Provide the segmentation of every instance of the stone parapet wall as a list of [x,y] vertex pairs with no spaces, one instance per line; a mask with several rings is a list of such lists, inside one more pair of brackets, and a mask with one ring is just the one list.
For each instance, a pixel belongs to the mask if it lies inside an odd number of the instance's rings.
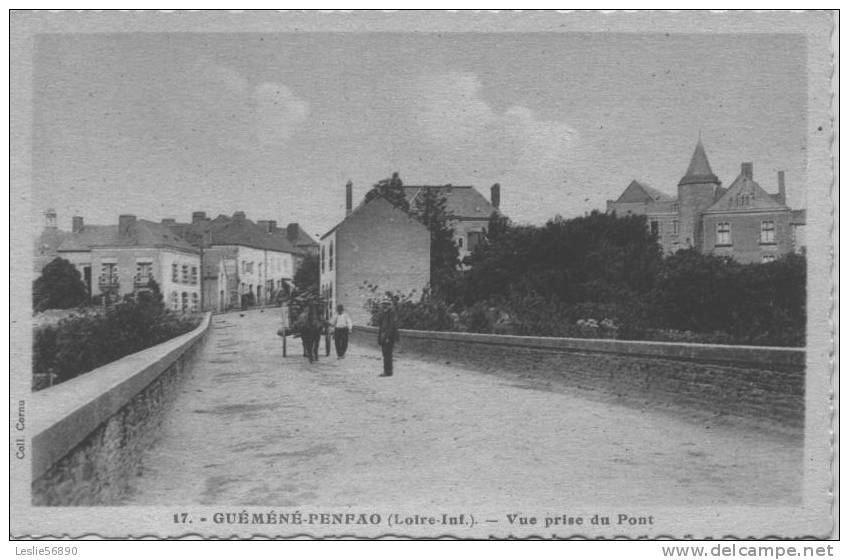
[[163,416],[162,411],[172,399],[181,380],[181,374],[202,342],[210,324],[210,315],[206,314],[200,326],[193,331],[156,346],[128,356],[54,387],[33,393],[31,400],[34,412],[32,447],[32,505],[68,506],[73,505],[117,505],[126,492],[140,467],[141,455],[155,439]]
[[[673,406],[759,419],[793,428],[802,427],[804,420],[805,351],[801,349],[588,339],[528,337],[449,332],[402,331],[397,351],[464,364],[471,368],[495,373],[503,371],[583,389],[603,391],[629,401],[660,406]],[[372,327],[354,327],[353,342],[376,346],[376,329]]]

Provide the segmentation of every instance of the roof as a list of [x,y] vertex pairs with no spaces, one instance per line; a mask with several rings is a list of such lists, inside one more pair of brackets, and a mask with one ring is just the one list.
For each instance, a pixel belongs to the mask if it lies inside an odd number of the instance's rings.
[[472,186],[459,186],[445,185],[441,186],[427,185],[404,185],[404,189],[407,200],[412,207],[416,198],[426,190],[437,191],[446,197],[446,209],[449,214],[459,219],[476,219],[487,220],[493,212],[500,212],[491,202]]
[[[298,247],[316,247],[319,245],[317,241],[298,224],[297,225],[297,238],[294,242],[294,245]],[[279,231],[287,232],[287,228],[279,228],[278,227]]]
[[718,200],[705,211],[710,213],[764,211],[772,210],[776,211],[789,210],[787,206],[776,201],[774,197],[768,193],[754,180],[741,173]]
[[394,204],[385,199],[382,195],[377,194],[374,198],[367,202],[364,200],[348,215],[341,221],[321,236],[320,239],[323,240],[335,231],[347,221],[365,211],[365,209],[379,200],[390,206],[396,211],[401,213],[412,221],[420,225],[424,228],[425,226],[416,220],[406,212]]
[[616,201],[618,203],[656,202],[672,202],[676,199],[669,195],[636,180],[632,180],[631,182]]
[[706,183],[715,183],[719,185],[720,181],[712,171],[703,145],[700,138],[696,146],[689,165],[685,174],[679,182],[679,185]]
[[95,247],[169,247],[181,250],[196,252],[196,249],[185,240],[167,227],[157,223],[145,220],[135,220],[131,225],[127,236],[119,236],[119,225],[84,225],[81,231],[69,233],[58,247],[58,251],[62,252],[81,251],[89,251]]
[[237,218],[220,215],[212,220],[200,220],[192,224],[176,223],[166,226],[172,231],[181,235],[194,245],[199,246],[213,247],[217,245],[234,245],[278,252],[301,254],[303,250],[293,245],[286,237],[286,231],[282,228],[277,228],[273,231],[269,232],[249,219],[242,217]]
[[798,225],[806,225],[806,209],[798,209],[794,210],[791,210],[791,223]]

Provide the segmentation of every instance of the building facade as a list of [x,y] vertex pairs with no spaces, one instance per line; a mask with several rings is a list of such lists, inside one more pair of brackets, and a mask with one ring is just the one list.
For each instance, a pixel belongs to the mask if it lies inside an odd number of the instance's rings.
[[146,288],[151,279],[157,283],[167,306],[176,311],[199,311],[201,307],[200,251],[160,224],[144,220],[138,220],[134,215],[121,215],[117,225],[85,225],[82,217],[74,216],[72,231],[65,234],[55,250],[55,257],[64,258],[76,266],[86,284],[90,297],[115,302],[124,296]]
[[430,234],[425,226],[380,196],[350,212],[343,221],[322,236],[320,240],[320,287],[330,312],[338,304],[343,304],[356,324],[367,325],[370,317],[365,305],[369,297],[374,295],[369,286],[377,286],[377,294],[388,292],[421,293],[430,281]]
[[770,262],[782,255],[792,252],[804,253],[805,210],[790,210],[786,203],[785,174],[780,170],[777,177],[777,193],[767,193],[754,179],[753,163],[749,162],[742,163],[740,173],[728,188],[723,188],[721,182],[711,169],[703,144],[699,139],[686,172],[678,183],[677,198],[633,180],[616,201],[607,201],[607,211],[623,215],[644,215],[651,232],[655,234],[665,254],[669,254],[683,248],[696,248],[702,252],[731,257],[742,263]]
[[[289,293],[294,275],[309,250],[309,245],[295,235],[294,239],[299,240],[304,248],[297,248],[289,238],[300,231],[300,227],[278,228],[274,220],[262,220],[255,223],[247,218],[244,212],[237,211],[232,216],[220,215],[213,219],[208,219],[205,212],[193,212],[191,223],[178,223],[171,219],[163,220],[163,224],[198,248],[203,255],[206,280],[215,284],[204,288],[204,293],[214,297],[204,297],[204,309],[209,310],[224,310],[232,308],[276,303],[282,297]],[[313,241],[316,253],[318,243]]]

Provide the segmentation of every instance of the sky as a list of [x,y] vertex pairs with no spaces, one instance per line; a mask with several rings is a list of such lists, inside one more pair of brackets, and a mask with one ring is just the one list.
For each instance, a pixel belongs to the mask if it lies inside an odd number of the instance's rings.
[[33,91],[32,216],[40,225],[44,209],[54,207],[65,230],[75,214],[94,224],[117,223],[118,214],[134,214],[144,219],[189,221],[193,210],[215,216],[244,210],[249,218],[301,223],[310,234],[322,234],[344,217],[344,184],[353,180],[355,201],[362,198],[371,185],[397,171],[406,184],[472,184],[488,197],[491,184],[501,183],[502,211],[516,222],[540,224],[558,214],[567,218],[605,207],[606,200],[617,198],[633,178],[674,195],[700,134],[714,172],[727,187],[739,173],[741,161],[753,161],[755,178],[768,192],[777,192],[776,171],[786,170],[789,204],[805,207],[806,55],[803,35],[507,33],[304,33],[147,33],[39,35],[35,41]]

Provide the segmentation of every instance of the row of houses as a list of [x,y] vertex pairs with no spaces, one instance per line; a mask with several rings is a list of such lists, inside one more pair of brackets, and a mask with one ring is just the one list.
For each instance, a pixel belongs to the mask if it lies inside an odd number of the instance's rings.
[[190,311],[206,310],[219,311],[241,306],[274,303],[289,292],[295,272],[309,253],[317,254],[319,245],[295,222],[280,229],[274,220],[250,221],[243,212],[236,212],[231,216],[221,215],[211,219],[203,212],[193,212],[191,222],[182,223],[170,218],[155,222],[121,214],[116,225],[86,225],[82,216],[73,216],[71,232],[59,229],[55,209],[45,212],[45,226],[36,243],[35,273],[39,273],[45,264],[57,257],[65,258],[78,268],[92,299],[116,300],[147,286],[151,279],[158,284],[168,307],[175,310]]

